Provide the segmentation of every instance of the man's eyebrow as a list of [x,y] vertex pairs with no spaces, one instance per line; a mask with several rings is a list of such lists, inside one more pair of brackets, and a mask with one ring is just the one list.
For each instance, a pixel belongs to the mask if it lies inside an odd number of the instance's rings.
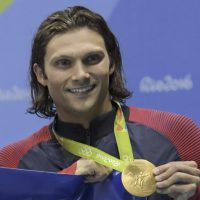
[[90,51],[84,54],[86,55],[82,56],[84,57],[89,55],[98,54],[104,55],[105,53],[101,50],[96,50],[94,51]]
[[74,57],[72,56],[66,55],[64,54],[60,54],[62,55],[57,55],[51,58],[51,62],[56,61],[54,60],[65,58],[70,59]]

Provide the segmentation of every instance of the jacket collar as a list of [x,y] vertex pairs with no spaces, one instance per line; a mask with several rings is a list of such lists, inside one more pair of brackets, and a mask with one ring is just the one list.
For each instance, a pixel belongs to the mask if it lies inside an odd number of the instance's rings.
[[[87,130],[80,124],[70,123],[64,122],[59,120],[57,116],[55,118],[52,124],[52,126],[57,134],[63,137],[73,140],[86,144],[93,145],[95,146],[97,140],[109,134],[110,133],[114,133],[114,122],[116,114],[117,108],[115,104],[114,103],[113,108],[111,111],[100,116],[91,121],[90,126]],[[128,115],[128,107],[126,106],[122,106],[122,109],[126,119],[127,119]]]

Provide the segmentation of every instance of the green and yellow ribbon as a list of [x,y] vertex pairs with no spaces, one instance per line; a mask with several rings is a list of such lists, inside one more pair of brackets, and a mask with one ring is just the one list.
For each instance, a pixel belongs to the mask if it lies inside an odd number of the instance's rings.
[[116,170],[121,172],[127,167],[130,162],[134,160],[131,144],[125,120],[122,109],[120,103],[116,102],[118,106],[118,107],[114,123],[114,132],[119,152],[119,155],[120,159],[110,155],[107,153],[101,150],[96,148],[89,145],[74,141],[74,140],[69,139],[59,136],[55,131],[53,126],[53,129],[52,129],[56,138],[61,145],[68,151],[73,154],[80,157],[90,159],[95,161],[98,163]]

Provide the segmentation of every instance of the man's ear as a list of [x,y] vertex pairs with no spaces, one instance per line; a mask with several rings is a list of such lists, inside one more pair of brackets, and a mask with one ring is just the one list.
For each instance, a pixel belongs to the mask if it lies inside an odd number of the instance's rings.
[[115,69],[115,65],[113,63],[110,67],[109,71],[109,75],[112,75]]
[[46,79],[42,69],[41,68],[36,62],[33,66],[33,70],[36,76],[39,83],[44,86],[47,86],[47,79]]

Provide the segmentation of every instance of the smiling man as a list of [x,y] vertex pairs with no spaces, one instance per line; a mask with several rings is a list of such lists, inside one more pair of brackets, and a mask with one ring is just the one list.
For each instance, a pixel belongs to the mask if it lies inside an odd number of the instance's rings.
[[109,76],[114,72],[114,66],[110,66],[109,56],[106,49],[103,38],[97,32],[85,27],[83,28],[74,30],[54,36],[48,44],[46,50],[46,55],[44,60],[45,72],[44,75],[42,69],[36,62],[34,65],[34,69],[39,83],[45,87],[47,86],[49,93],[55,104],[57,112],[61,121],[82,124],[85,128],[89,128],[90,121],[100,115],[112,110],[112,106],[109,91]]
[[[124,170],[123,166],[130,163],[135,159],[143,163],[150,162],[156,166],[152,172],[155,179],[155,192],[144,199],[155,200],[185,200],[189,199],[200,200],[200,192],[198,186],[200,182],[200,169],[200,155],[199,151],[200,137],[200,130],[193,121],[181,115],[153,110],[125,106],[125,99],[132,95],[126,88],[123,80],[121,55],[117,40],[101,16],[83,7],[76,6],[62,11],[55,12],[42,22],[33,40],[32,55],[30,65],[30,82],[32,98],[32,105],[28,111],[41,117],[53,117],[53,122],[49,125],[44,127],[26,139],[7,146],[0,150],[0,167],[6,167],[64,173],[70,173],[78,175],[85,175],[85,184],[109,179],[109,175],[113,169],[120,171]],[[138,185],[133,184],[128,186],[131,191]],[[139,186],[143,187],[144,177]],[[122,160],[125,164],[119,167]],[[128,174],[134,175],[134,171]]]

